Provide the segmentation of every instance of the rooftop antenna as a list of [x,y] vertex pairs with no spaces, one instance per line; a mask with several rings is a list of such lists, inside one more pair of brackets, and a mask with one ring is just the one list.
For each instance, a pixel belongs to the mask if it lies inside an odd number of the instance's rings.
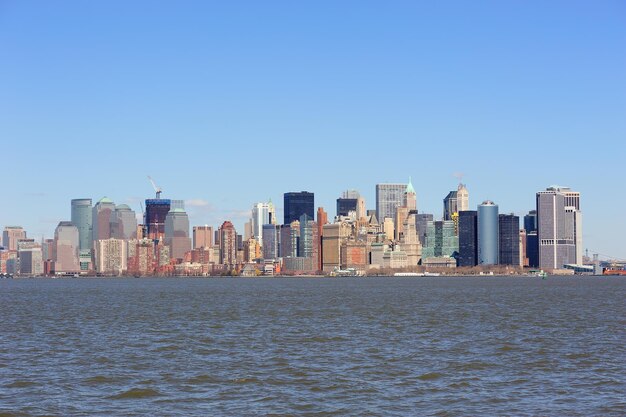
[[162,193],[162,188],[157,186],[151,176],[148,176],[148,178],[152,185],[156,194],[156,199],[160,199],[161,191]]

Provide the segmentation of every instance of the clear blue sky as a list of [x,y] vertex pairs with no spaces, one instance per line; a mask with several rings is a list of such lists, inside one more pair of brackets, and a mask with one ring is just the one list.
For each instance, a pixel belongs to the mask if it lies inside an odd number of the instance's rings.
[[626,148],[626,4],[620,1],[346,2],[73,1],[53,2],[0,0],[0,150],[3,177],[0,225],[23,225],[31,236],[51,236],[58,221],[70,218],[70,198],[106,196],[139,210],[139,201],[154,195],[146,176],[151,174],[164,189],[163,197],[187,200],[192,224],[218,224],[230,218],[240,230],[252,204],[272,197],[281,210],[283,192],[308,190],[316,193],[316,203],[335,215],[335,200],[344,189],[357,189],[366,197],[368,208],[374,208],[374,187],[377,182],[405,182],[411,175],[418,194],[418,210],[441,216],[443,197],[457,185],[453,173],[464,172],[472,207],[488,198],[499,204],[501,212],[523,214],[534,207],[535,192],[556,183],[582,192],[585,248],[626,259],[626,228],[623,156]]

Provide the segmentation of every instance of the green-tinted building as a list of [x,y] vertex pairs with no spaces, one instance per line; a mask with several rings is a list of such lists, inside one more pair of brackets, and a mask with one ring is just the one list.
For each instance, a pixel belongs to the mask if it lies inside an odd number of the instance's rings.
[[459,245],[458,237],[455,232],[455,226],[454,221],[428,221],[425,239],[425,243],[422,252],[422,258],[440,257],[444,256],[452,257],[458,255]]

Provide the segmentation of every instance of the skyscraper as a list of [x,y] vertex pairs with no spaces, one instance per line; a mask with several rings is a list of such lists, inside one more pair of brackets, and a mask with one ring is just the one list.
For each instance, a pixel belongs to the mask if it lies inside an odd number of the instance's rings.
[[5,249],[10,251],[14,251],[18,249],[17,242],[21,239],[26,239],[26,233],[21,226],[6,226],[3,232],[3,245]]
[[524,216],[524,229],[525,229],[527,233],[535,231],[537,231],[537,211],[535,210],[531,210],[528,214]]
[[111,238],[111,222],[115,209],[115,205],[112,200],[111,200],[106,197],[101,198],[92,209],[92,219],[93,223],[92,236],[93,241],[102,240]]
[[457,191],[450,191],[443,201],[444,208],[443,213],[443,220],[453,220],[453,214],[458,212],[457,197]]
[[237,237],[236,231],[233,225],[230,221],[225,221],[218,230],[219,234],[220,260],[220,264],[226,265],[228,268],[232,268],[236,265],[237,255]]
[[111,237],[118,239],[128,240],[137,238],[137,220],[135,212],[126,204],[116,205],[114,212],[112,213],[111,226]]
[[402,184],[396,183],[394,184],[389,183],[385,184],[376,184],[376,215],[379,222],[383,224],[385,218],[389,218],[393,221],[396,217],[397,206],[398,207],[405,205],[405,192],[407,189],[407,184]]
[[95,247],[96,271],[101,274],[120,275],[128,270],[128,240],[112,238],[108,239],[95,241]]
[[203,226],[193,226],[193,248],[196,249],[205,248],[209,248],[213,246],[213,228],[207,225]]
[[564,265],[576,263],[576,206],[577,200],[569,194],[567,202],[572,206],[566,206],[566,194],[558,187],[551,187],[544,191],[537,192],[537,210],[539,253],[539,267],[546,269],[561,269]]
[[478,265],[478,249],[477,226],[477,211],[464,210],[459,212],[458,226],[459,244],[459,248],[458,267],[472,267]]
[[314,219],[315,212],[314,207],[314,193],[303,191],[301,192],[289,192],[284,194],[284,224],[289,224],[293,221],[299,219],[301,215],[305,214]]
[[499,264],[504,265],[509,265],[520,266],[520,238],[519,217],[513,214],[499,214]]
[[458,239],[456,235],[454,222],[450,221],[430,221],[427,225],[427,230],[425,238],[425,244],[422,251],[422,258],[441,257],[455,257],[458,253],[459,248]]
[[499,263],[499,221],[498,206],[490,201],[484,201],[478,208],[477,216],[478,236],[478,265],[495,265]]
[[413,186],[411,178],[409,178],[409,181],[404,192],[403,202],[405,207],[410,211],[417,211],[417,205],[416,192]]
[[463,211],[465,211],[469,210],[469,193],[465,185],[461,183],[459,183],[457,191],[457,209],[459,213]]
[[165,244],[170,247],[170,258],[175,259],[183,259],[185,254],[191,250],[191,240],[189,236],[189,221],[187,213],[179,207],[168,212],[165,219]]
[[273,260],[279,258],[279,234],[280,226],[272,224],[266,224],[262,226],[263,246],[262,245],[263,258],[267,260]]
[[162,199],[146,199],[145,202],[146,205],[145,210],[145,218],[144,223],[146,226],[146,236],[152,240],[161,240],[164,238],[165,230],[165,219],[171,207],[171,201],[168,199]]
[[60,272],[75,273],[80,271],[79,258],[79,233],[77,227],[70,222],[66,221],[62,221],[58,225],[55,231],[55,271]]
[[318,243],[318,257],[317,270],[323,270],[323,250],[322,246],[323,234],[323,228],[328,222],[328,216],[323,207],[318,207],[317,213]]
[[252,211],[251,221],[252,229],[252,236],[256,238],[257,242],[262,246],[263,245],[262,236],[262,229],[263,225],[268,224],[276,224],[276,216],[274,206],[271,200],[267,203],[257,203],[253,206]]
[[92,218],[93,214],[92,209],[92,199],[88,198],[83,198],[79,199],[71,199],[71,221],[77,228],[79,232],[79,251],[91,251],[93,243],[92,236]]
[[416,230],[420,241],[422,245],[424,245],[428,222],[434,220],[433,214],[423,213],[417,213],[416,216]]

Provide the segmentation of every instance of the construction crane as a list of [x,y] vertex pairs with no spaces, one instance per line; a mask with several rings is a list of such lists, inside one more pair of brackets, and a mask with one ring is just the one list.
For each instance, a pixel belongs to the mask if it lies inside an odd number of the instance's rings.
[[149,175],[148,178],[152,185],[155,191],[156,195],[156,199],[160,199],[160,196],[162,191],[161,187],[158,187],[153,180]]

